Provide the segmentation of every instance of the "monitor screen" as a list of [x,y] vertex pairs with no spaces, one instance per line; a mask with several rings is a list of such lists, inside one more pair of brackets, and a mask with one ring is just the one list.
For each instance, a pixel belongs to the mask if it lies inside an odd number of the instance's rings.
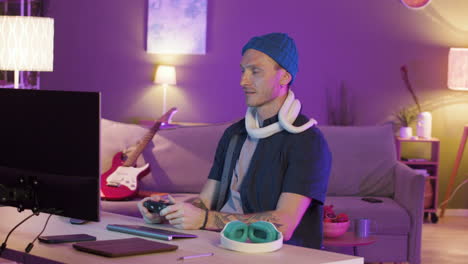
[[100,93],[94,92],[0,89],[0,204],[17,207],[21,209],[33,209],[40,212],[51,213],[68,217],[86,220],[99,221],[99,208],[100,202],[99,195],[100,161]]

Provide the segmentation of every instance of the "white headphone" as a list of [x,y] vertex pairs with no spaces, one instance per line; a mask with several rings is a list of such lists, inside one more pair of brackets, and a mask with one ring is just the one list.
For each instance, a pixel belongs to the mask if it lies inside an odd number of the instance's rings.
[[[258,253],[275,251],[281,248],[283,244],[283,236],[271,222],[259,221],[248,225],[240,221],[230,221],[223,229],[220,234],[221,247],[231,250],[236,251],[250,253]],[[251,242],[246,242],[249,237]],[[268,235],[264,234],[268,233]]]
[[254,116],[255,111],[255,107],[248,107],[245,118],[245,123],[246,129],[250,137],[258,139],[261,138],[265,138],[277,133],[283,130],[283,129],[295,134],[300,133],[317,124],[317,122],[315,119],[311,119],[306,123],[299,127],[294,126],[292,124],[296,119],[299,114],[301,108],[301,104],[299,100],[295,98],[294,93],[289,89],[288,95],[285,101],[279,111],[278,116],[279,122],[274,123],[264,127],[260,128],[257,116]]

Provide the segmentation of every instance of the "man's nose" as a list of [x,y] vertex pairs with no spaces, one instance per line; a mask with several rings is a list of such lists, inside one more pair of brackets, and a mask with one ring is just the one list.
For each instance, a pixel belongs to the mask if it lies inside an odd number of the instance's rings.
[[245,73],[242,73],[240,82],[240,86],[244,87],[249,85],[250,83],[250,77],[249,79],[248,73],[244,72]]

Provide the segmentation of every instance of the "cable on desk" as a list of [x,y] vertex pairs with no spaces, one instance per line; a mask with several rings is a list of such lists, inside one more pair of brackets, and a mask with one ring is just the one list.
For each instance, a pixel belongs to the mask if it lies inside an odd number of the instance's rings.
[[34,245],[34,243],[38,238],[45,230],[50,219],[52,215],[53,214],[49,214],[49,215],[46,221],[42,230],[35,238],[32,242],[28,244],[29,245],[25,248],[25,252],[28,253],[31,251]]
[[5,239],[0,248],[0,257],[2,253],[6,248],[8,239],[12,232],[18,227],[33,216],[37,214],[34,213],[24,219],[14,227],[12,228]]

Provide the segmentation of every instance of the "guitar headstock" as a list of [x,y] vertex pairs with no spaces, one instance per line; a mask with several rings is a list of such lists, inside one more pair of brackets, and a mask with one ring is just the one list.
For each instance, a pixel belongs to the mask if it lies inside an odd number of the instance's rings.
[[168,111],[155,122],[160,122],[161,124],[166,123],[166,124],[172,119],[173,115],[177,112],[177,108],[175,107],[173,107]]
[[130,154],[129,154],[127,159],[123,165],[123,166],[128,167],[132,166],[135,164],[136,160],[146,146],[152,139],[157,132],[164,123],[168,123],[172,117],[177,111],[177,108],[173,107],[163,115],[157,120],[138,144],[135,150]]

